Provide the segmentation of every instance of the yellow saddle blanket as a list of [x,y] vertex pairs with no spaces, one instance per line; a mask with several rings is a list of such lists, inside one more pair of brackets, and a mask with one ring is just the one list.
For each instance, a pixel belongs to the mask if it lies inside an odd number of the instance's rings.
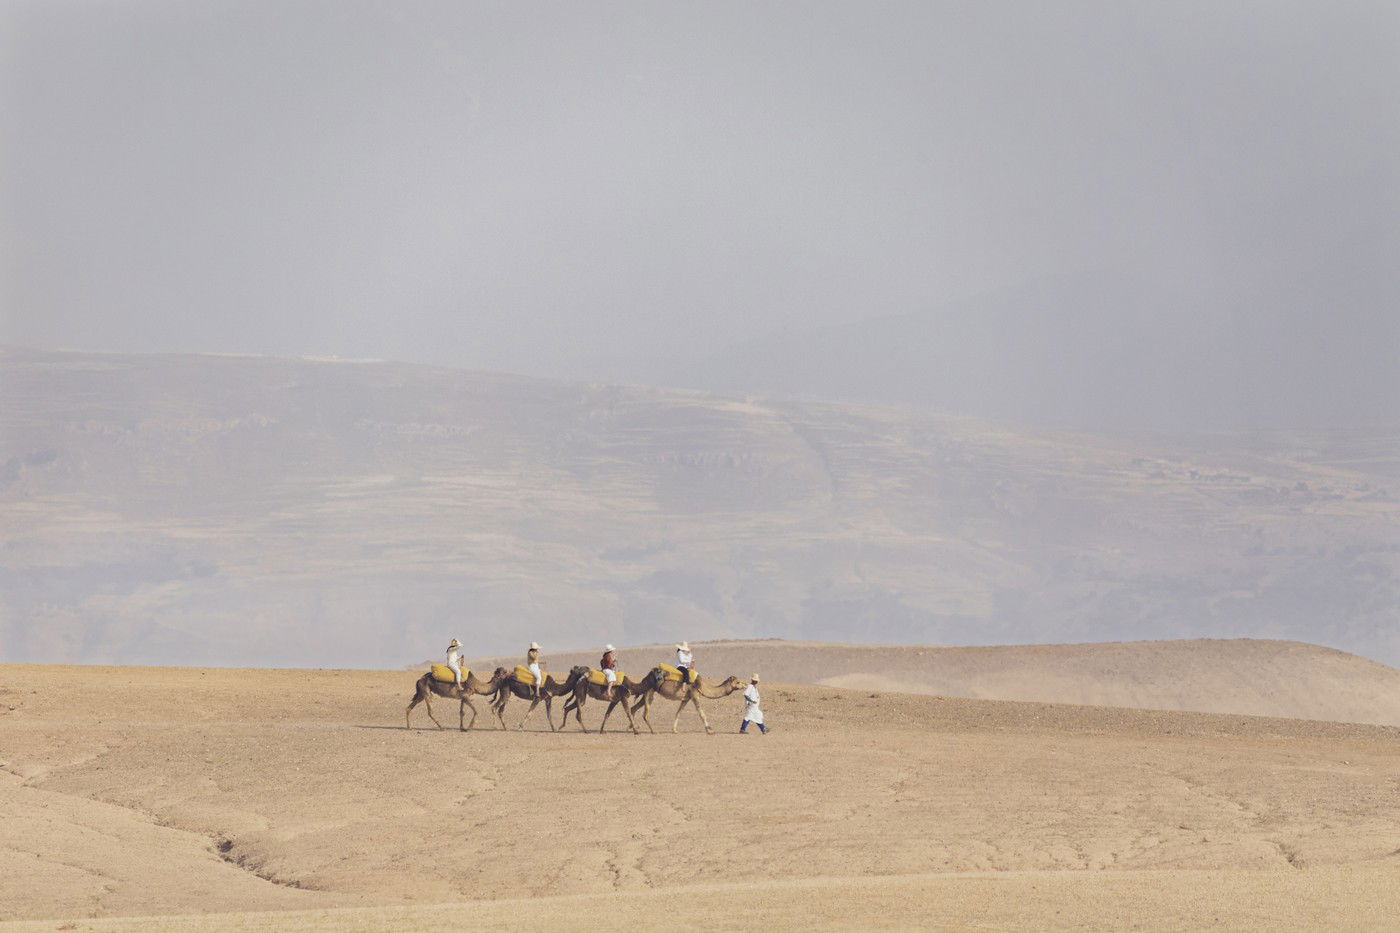
[[[433,663],[431,667],[432,678],[438,681],[450,684],[455,684],[456,679],[451,669],[443,664]],[[463,684],[465,684],[470,674],[469,670],[463,670],[462,675]]]
[[[673,666],[664,663],[659,665],[663,673],[663,679],[670,681],[680,681],[681,677],[679,669]],[[688,683],[694,684],[698,677],[698,672],[693,668],[689,670],[689,678]]]
[[[606,685],[606,680],[602,670],[598,669],[591,669],[588,676],[589,682],[599,685]],[[620,685],[626,675],[621,672],[616,672],[616,683]]]
[[523,665],[516,665],[514,669],[514,677],[516,681],[524,685],[533,685],[535,681],[534,675],[530,672],[529,668]]

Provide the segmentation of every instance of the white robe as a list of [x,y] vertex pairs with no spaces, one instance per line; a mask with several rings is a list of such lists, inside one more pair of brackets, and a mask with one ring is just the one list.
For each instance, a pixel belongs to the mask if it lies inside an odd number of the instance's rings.
[[763,714],[760,705],[760,695],[758,689],[755,685],[751,684],[744,691],[745,708],[744,719],[756,725],[762,725],[764,721]]
[[456,685],[462,685],[462,656],[457,649],[451,649],[447,655],[447,665],[453,672],[456,678]]

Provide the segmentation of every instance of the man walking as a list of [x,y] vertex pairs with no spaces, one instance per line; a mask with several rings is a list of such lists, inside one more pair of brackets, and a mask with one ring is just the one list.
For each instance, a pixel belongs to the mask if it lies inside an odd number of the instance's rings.
[[744,717],[740,730],[740,734],[746,734],[748,726],[752,723],[758,727],[761,733],[766,734],[766,728],[762,711],[760,705],[760,697],[758,686],[760,680],[759,676],[755,673],[744,693],[745,706]]

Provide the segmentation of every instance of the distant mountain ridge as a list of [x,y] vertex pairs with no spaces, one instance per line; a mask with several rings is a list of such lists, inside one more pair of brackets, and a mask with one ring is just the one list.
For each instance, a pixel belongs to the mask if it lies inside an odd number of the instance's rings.
[[647,371],[651,381],[715,391],[915,407],[1050,427],[1090,430],[1218,431],[1256,427],[1287,428],[1400,426],[1400,324],[1385,336],[1321,315],[1302,320],[1275,320],[1258,307],[1223,307],[1209,316],[1200,312],[1201,298],[1115,275],[1050,277],[972,299],[884,315],[854,323],[788,332],[737,344],[707,358]]
[[976,644],[1253,636],[1319,642],[1386,661],[1400,660],[1395,611],[1400,602],[1400,436],[1358,430],[1173,441],[1057,432],[906,410],[718,396],[692,391],[582,384],[400,364],[185,355],[133,356],[4,349],[0,365],[0,660],[383,667],[438,653],[455,634],[484,654],[511,652],[533,639],[559,647],[766,636],[848,642]]

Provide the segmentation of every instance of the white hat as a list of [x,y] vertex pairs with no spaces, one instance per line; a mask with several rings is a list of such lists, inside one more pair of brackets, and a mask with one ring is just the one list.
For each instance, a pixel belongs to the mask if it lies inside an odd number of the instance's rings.
[[453,648],[461,647],[460,643],[457,638],[453,638],[450,643],[448,647]]
[[678,650],[688,651],[689,649],[688,641],[684,641],[675,645]]
[[758,674],[754,673],[751,678],[751,682],[755,683],[760,682],[760,678]]
[[612,652],[616,650],[612,644],[608,644],[604,647],[606,652]]
[[540,645],[536,642],[532,641],[530,645],[530,650],[541,650]]

